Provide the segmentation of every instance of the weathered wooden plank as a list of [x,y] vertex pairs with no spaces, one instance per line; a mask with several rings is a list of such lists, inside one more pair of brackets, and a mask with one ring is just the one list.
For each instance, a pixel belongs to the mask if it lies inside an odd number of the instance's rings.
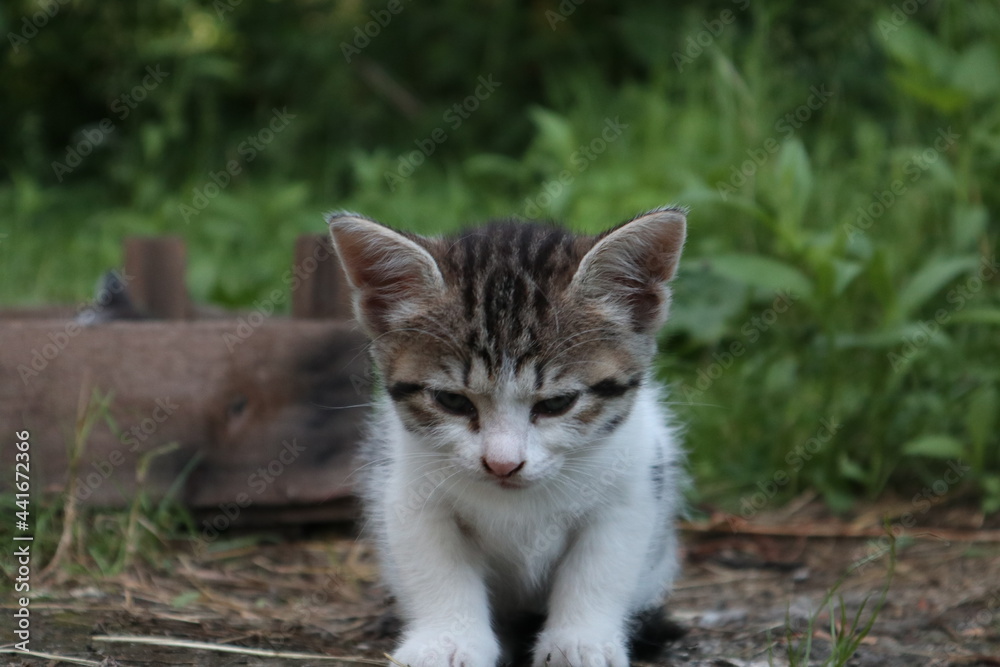
[[181,237],[159,236],[155,237],[128,237],[124,243],[124,273],[123,280],[131,303],[142,313],[155,319],[184,319],[191,316],[192,310],[185,280],[186,250]]
[[66,319],[71,319],[77,316],[81,310],[86,309],[86,303],[75,307],[70,305],[18,306],[7,307],[0,309],[0,322],[4,323],[17,320]]
[[[4,471],[13,470],[13,434],[25,430],[30,433],[33,492],[63,490],[81,393],[111,396],[106,418],[99,419],[89,436],[77,472],[77,498],[93,504],[120,505],[135,496],[137,463],[144,454],[174,442],[178,448],[153,460],[143,491],[160,498],[194,461],[192,470],[182,481],[179,499],[191,507],[245,510],[249,506],[303,506],[345,497],[350,494],[351,461],[368,402],[364,342],[349,322],[254,319],[253,314],[237,319],[202,321],[130,321],[80,327],[69,320],[3,321],[0,325],[0,447]],[[13,477],[0,475],[0,489],[10,489]]]
[[336,318],[351,319],[352,315],[349,289],[329,235],[303,235],[297,238],[295,246],[295,256],[292,270],[293,276],[292,305],[292,316],[296,318]]

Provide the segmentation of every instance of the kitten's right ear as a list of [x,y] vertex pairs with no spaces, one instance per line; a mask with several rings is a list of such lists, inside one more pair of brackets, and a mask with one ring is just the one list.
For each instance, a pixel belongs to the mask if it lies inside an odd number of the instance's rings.
[[443,288],[443,278],[435,261],[428,251],[406,236],[365,217],[353,213],[337,212],[326,216],[335,249],[354,293],[355,314],[361,324],[371,335],[380,335],[389,330],[393,316],[412,312],[411,306],[438,292]]

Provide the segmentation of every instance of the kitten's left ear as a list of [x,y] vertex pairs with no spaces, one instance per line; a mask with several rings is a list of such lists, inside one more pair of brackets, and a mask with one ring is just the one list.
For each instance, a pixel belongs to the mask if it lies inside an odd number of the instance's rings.
[[330,214],[327,218],[336,251],[354,293],[355,316],[370,335],[376,336],[384,333],[392,327],[391,320],[414,310],[424,300],[443,289],[443,279],[436,262],[427,250],[405,235],[357,214],[343,212]]
[[583,297],[608,302],[613,307],[624,308],[635,330],[651,334],[665,321],[670,299],[670,291],[666,284],[674,275],[679,261],[686,233],[686,211],[678,208],[663,208],[646,213],[603,234],[582,260],[572,282],[571,288],[575,288]]

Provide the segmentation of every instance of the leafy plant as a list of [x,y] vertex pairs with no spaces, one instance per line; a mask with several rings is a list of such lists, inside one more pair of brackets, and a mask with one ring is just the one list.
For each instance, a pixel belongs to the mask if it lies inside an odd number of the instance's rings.
[[[657,371],[672,385],[675,408],[686,425],[699,494],[735,508],[778,470],[789,476],[773,502],[812,487],[838,510],[892,487],[904,493],[934,481],[948,457],[972,465],[961,486],[990,512],[1000,510],[1000,431],[996,428],[1000,383],[1000,279],[997,274],[1000,95],[1000,9],[990,0],[925,5],[901,18],[877,3],[750,3],[694,50],[706,26],[743,3],[620,3],[612,9],[583,8],[551,26],[547,6],[478,5],[490,21],[472,21],[458,0],[396,17],[349,63],[343,53],[377,5],[304,1],[236,7],[230,13],[196,0],[158,0],[130,10],[111,5],[66,5],[32,41],[0,60],[1,121],[10,129],[0,140],[0,304],[84,303],[100,273],[121,263],[121,238],[134,234],[181,234],[188,246],[190,291],[196,300],[239,309],[281,288],[298,233],[323,233],[322,211],[350,207],[412,231],[441,233],[489,216],[558,218],[592,233],[642,210],[674,201],[691,207],[690,233]],[[51,165],[106,115],[116,129],[60,182]],[[158,62],[170,75],[122,120],[109,108]],[[284,107],[297,117],[248,162],[238,148]],[[38,6],[22,0],[0,9],[0,23],[14,31]],[[837,433],[806,460],[794,452],[816,437],[823,419],[840,423]],[[476,107],[457,126],[443,115],[472,95]],[[487,99],[474,97],[479,76],[503,82]]]

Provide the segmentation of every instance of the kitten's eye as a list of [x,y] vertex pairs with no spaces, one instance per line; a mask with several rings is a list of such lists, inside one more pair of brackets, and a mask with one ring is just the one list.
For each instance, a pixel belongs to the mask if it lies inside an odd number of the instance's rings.
[[550,417],[564,414],[574,405],[580,393],[572,393],[547,399],[540,401],[533,406],[532,411],[534,415]]
[[444,391],[434,391],[433,396],[438,405],[451,413],[462,416],[474,416],[476,413],[476,409],[473,403],[466,396],[456,393]]

